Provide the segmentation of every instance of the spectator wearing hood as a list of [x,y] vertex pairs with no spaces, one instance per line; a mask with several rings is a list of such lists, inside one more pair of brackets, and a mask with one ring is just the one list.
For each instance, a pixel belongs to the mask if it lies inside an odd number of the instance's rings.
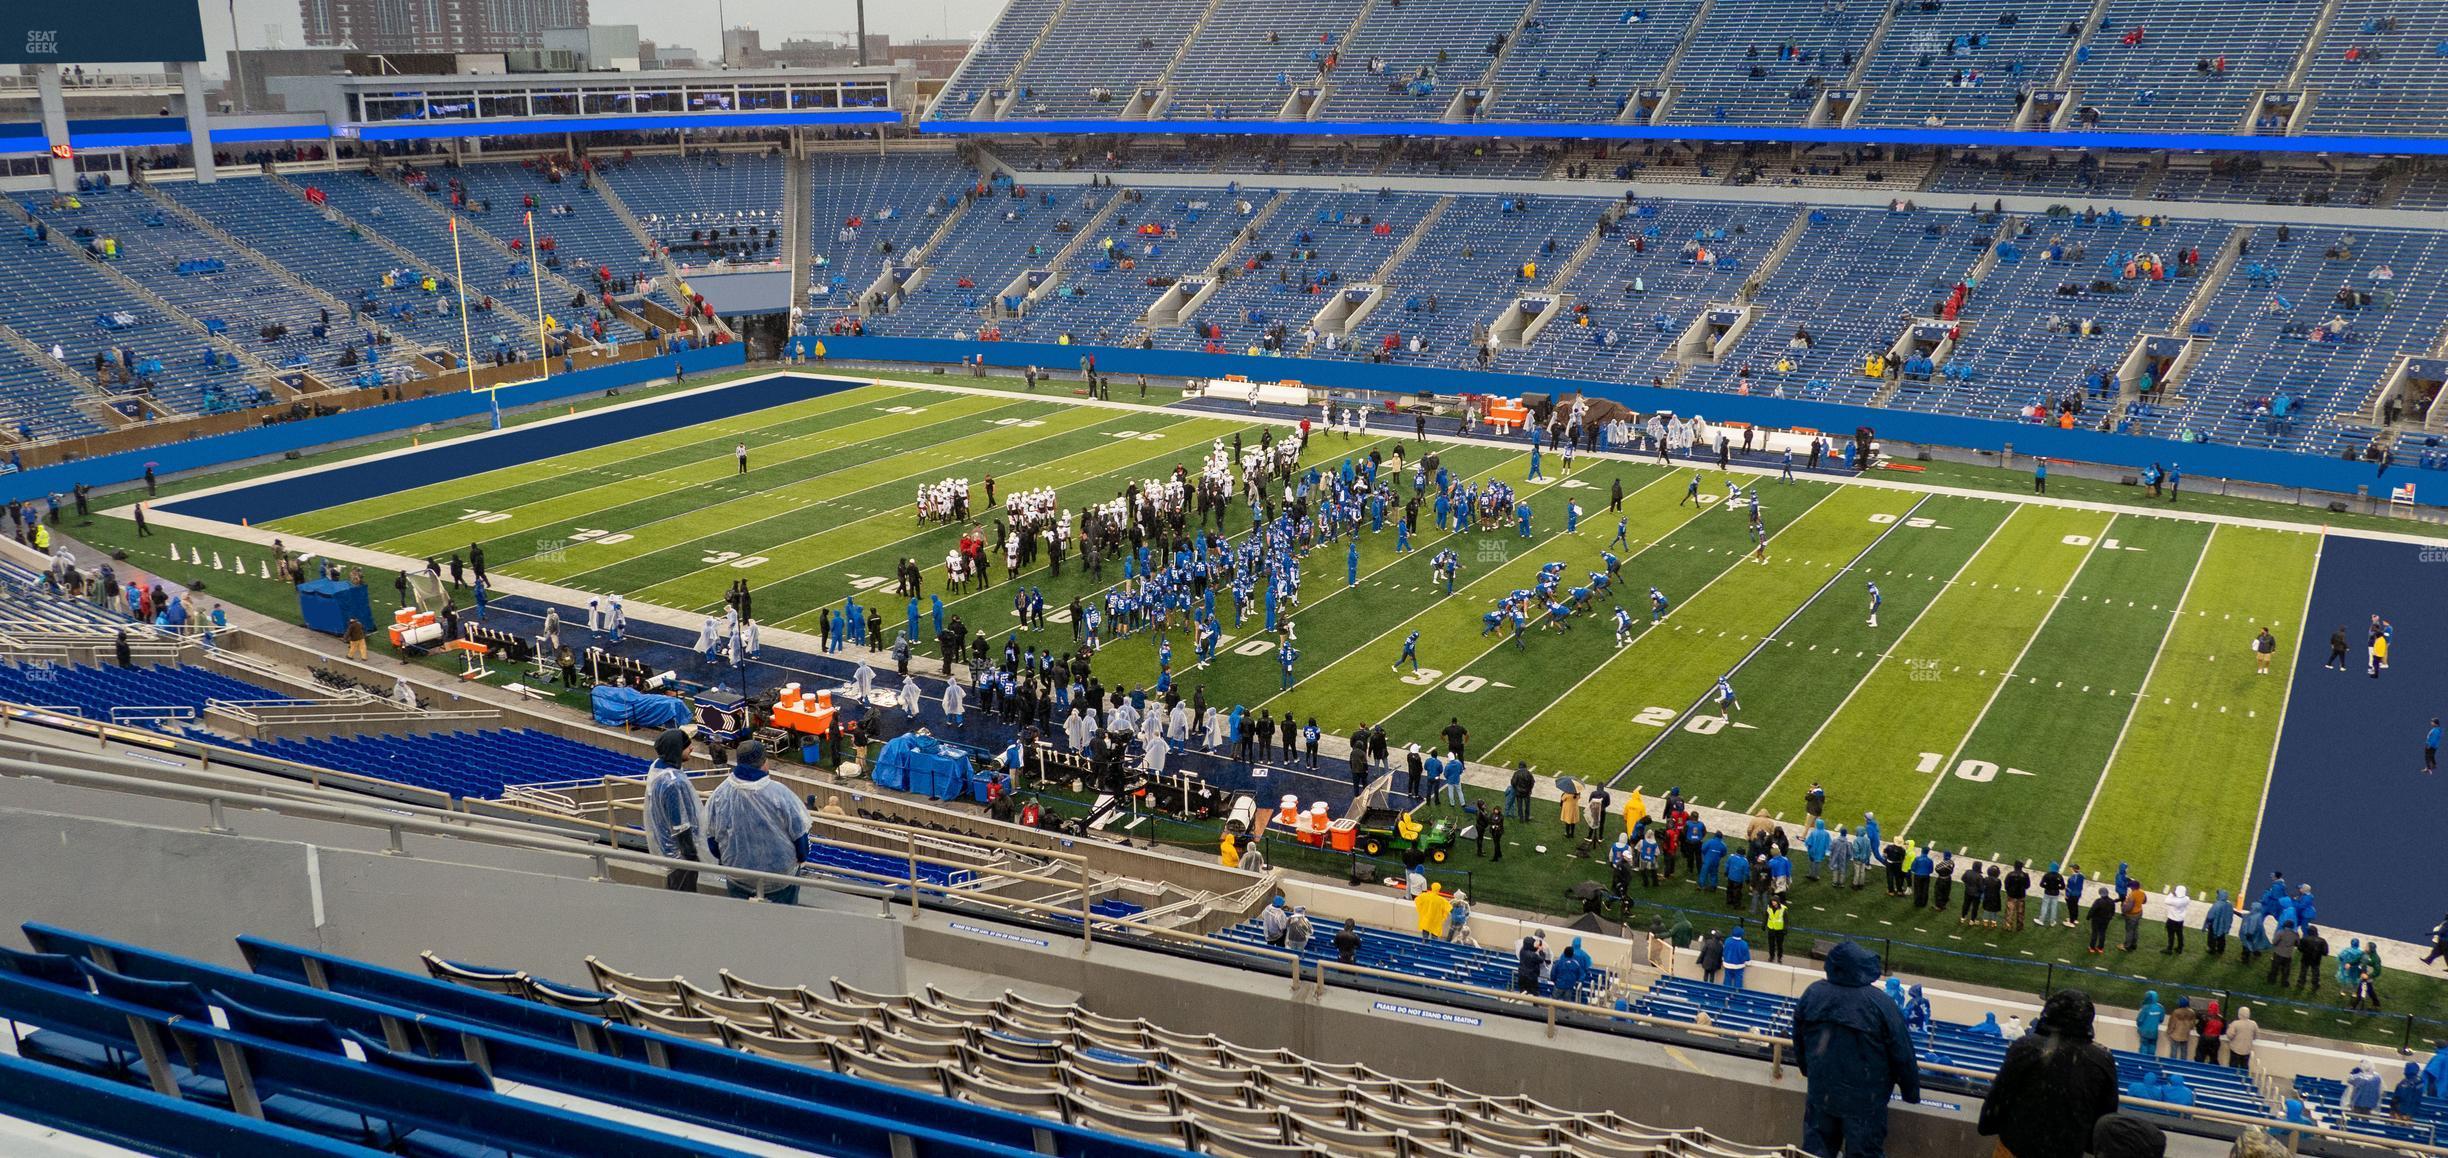
[[2267,979],[2270,983],[2282,985],[2291,980],[2294,956],[2302,934],[2291,919],[2282,919],[2275,934],[2271,936],[2269,953],[2271,958]]
[[[2434,1098],[2448,1097],[2448,1040],[2436,1041],[2434,1055],[2425,1063],[2424,1070],[2427,1096]],[[2239,1012],[2239,1021],[2243,1017],[2244,1011]]]
[[1419,931],[1423,939],[1440,940],[1444,937],[1453,906],[1451,897],[1445,893],[1441,884],[1433,884],[1413,898]]
[[[699,800],[683,768],[691,739],[685,729],[673,728],[660,733],[655,741],[656,758],[647,771],[645,828],[656,855],[675,860],[702,862],[698,841],[705,826]],[[700,875],[695,869],[671,869],[666,872],[665,888],[672,891],[696,892]]]
[[2113,1115],[2118,1107],[2118,1083],[2114,1058],[2093,1040],[2095,1009],[2089,995],[2077,990],[2061,990],[2048,999],[2030,1032],[2009,1047],[1979,1116],[1979,1134],[1998,1137],[2003,1154],[2017,1158],[2052,1158],[2083,1153],[2101,1119]]
[[1925,995],[1922,986],[1916,984],[1909,989],[1909,996],[1904,1008],[1904,1014],[1907,1027],[1914,1034],[1926,1037],[1930,1033],[1933,1021],[1933,1006]]
[[1582,990],[1594,972],[1592,959],[1583,947],[1581,939],[1575,936],[1564,952],[1556,958],[1551,970],[1553,993],[1558,1000],[1582,1000]]
[[1536,996],[1540,991],[1542,978],[1551,963],[1545,947],[1543,933],[1533,933],[1524,936],[1517,949],[1517,966],[1514,982],[1516,990]]
[[[2208,1002],[2196,1026],[2194,1060],[2207,1064],[2217,1064],[2220,1057],[2220,1048],[2227,1028],[2220,1002],[2213,1000]],[[2172,1049],[2171,1056],[2181,1056]]]
[[2191,1056],[2195,1031],[2200,1021],[2200,1012],[2192,1007],[2188,997],[2179,996],[2167,1014],[2163,1029],[2169,1057],[2182,1058]]
[[2224,1041],[2227,1053],[2226,1064],[2232,1068],[2249,1070],[2251,1054],[2257,1041],[2258,1023],[2252,1019],[2250,1007],[2239,1007],[2234,1018],[2227,1023]]
[[1804,844],[1808,865],[1806,872],[1807,880],[1818,881],[1822,867],[1828,860],[1836,842],[1828,830],[1824,819],[1813,818],[1811,830],[1805,836]]
[[1718,930],[1711,929],[1701,938],[1697,952],[1697,961],[1704,981],[1713,984],[1718,983],[1725,961],[1724,949],[1725,943]]
[[[731,774],[711,793],[704,810],[706,840],[717,862],[728,868],[791,876],[805,862],[810,843],[809,814],[795,793],[767,775],[765,747],[752,739],[736,749]],[[728,877],[725,885],[732,896],[795,906],[800,887]]]
[[2093,1128],[2088,1153],[2096,1158],[2161,1158],[2166,1152],[2166,1136],[2158,1126],[2134,1116],[2118,1113],[2101,1117]]
[[2379,1112],[2382,1095],[2382,1078],[2368,1063],[2358,1061],[2344,1081],[2340,1097],[2340,1111],[2349,1114],[2372,1115]]
[[2390,1116],[2401,1121],[2419,1118],[2424,1114],[2425,1095],[2421,1064],[2409,1061],[2403,1065],[2403,1075],[2390,1094]]
[[1748,943],[1743,925],[1737,924],[1729,933],[1722,948],[1722,961],[1726,976],[1725,984],[1734,989],[1740,990],[1745,988],[1747,971],[1752,958],[1752,950]]
[[1928,848],[1923,846],[1911,860],[1910,868],[1912,903],[1915,909],[1927,908],[1930,897],[1931,883],[1935,864]]
[[2135,1025],[2138,1038],[2138,1051],[2149,1056],[2159,1056],[2162,1024],[2165,1018],[2165,1013],[2154,990],[2147,992],[2135,1016]]
[[1286,944],[1290,912],[1285,897],[1279,893],[1272,897],[1268,905],[1262,912],[1260,920],[1262,937],[1268,946],[1281,949]]
[[2220,889],[2205,915],[2203,928],[2208,955],[2214,958],[2222,957],[2236,918],[2236,912],[2227,890]]
[[1877,956],[1847,940],[1828,953],[1825,979],[1808,986],[1795,1007],[1791,1029],[1797,1065],[1808,1081],[1803,1130],[1803,1149],[1820,1158],[1881,1154],[1887,1129],[1887,1108],[1891,1091],[1900,1091],[1906,1103],[1919,1103],[1918,1067],[1904,1019],[1894,1003],[1875,989],[1881,970]]

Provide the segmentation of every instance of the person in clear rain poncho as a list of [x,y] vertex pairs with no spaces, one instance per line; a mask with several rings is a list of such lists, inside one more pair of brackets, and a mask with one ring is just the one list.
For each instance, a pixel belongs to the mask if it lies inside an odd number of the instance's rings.
[[[809,844],[809,816],[804,805],[791,790],[768,776],[763,743],[753,740],[739,746],[731,774],[711,793],[704,810],[706,836],[716,861],[724,867],[791,876],[805,860]],[[800,887],[734,878],[725,881],[732,896],[749,899],[760,898],[780,904],[796,904]]]

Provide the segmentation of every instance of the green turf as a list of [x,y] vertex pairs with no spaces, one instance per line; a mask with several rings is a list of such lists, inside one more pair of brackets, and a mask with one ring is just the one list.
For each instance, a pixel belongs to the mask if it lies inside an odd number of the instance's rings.
[[[2198,892],[2243,886],[2285,700],[2317,557],[2318,535],[2222,526],[2212,536],[2184,604],[2074,846],[2073,859],[2096,864],[2132,860],[2156,888],[2184,882]],[[2257,676],[2248,645],[2258,626],[2274,623],[2278,644],[2270,676]]]
[[[2397,516],[2328,511],[2315,492],[2299,492],[2312,501],[2305,503],[2285,503],[2218,494],[2219,480],[2187,475],[2182,495],[2152,499],[2147,488],[2110,481],[2081,478],[2058,472],[2049,479],[2049,496],[2133,507],[2139,509],[2216,514],[2297,524],[2303,527],[2383,531],[2433,538],[2448,538],[2448,523]],[[1918,463],[1918,472],[1882,472],[1876,477],[2014,494],[2031,493],[2029,458],[2013,469],[1947,462]],[[2406,481],[2398,476],[2387,476],[2390,481]]]
[[[1754,802],[1846,700],[1893,638],[1903,633],[2015,508],[1992,500],[1933,495],[1901,516],[1840,582],[1813,597],[1772,646],[1751,657],[1737,673],[1737,690],[1758,689],[1743,705],[1743,720],[1754,727],[1708,729],[1701,716],[1662,725],[1664,736],[1640,756],[1626,781],[1661,793],[1668,787],[1683,787],[1688,798],[1721,807],[1742,808]],[[1883,592],[1882,629],[1869,628],[1865,615],[1867,582],[1876,582]],[[1800,814],[1801,795],[1767,801],[1770,812]]]
[[[1608,783],[1665,727],[1680,726],[1683,713],[1708,697],[1718,676],[1730,674],[1745,657],[1770,646],[1769,638],[1797,608],[1828,586],[1876,540],[1884,526],[1871,516],[1897,514],[1911,507],[1914,497],[1906,493],[1796,485],[1767,488],[1787,521],[1768,541],[1768,563],[1754,563],[1747,539],[1730,548],[1737,562],[1692,595],[1667,621],[1621,648],[1590,661],[1588,672],[1505,732],[1490,755],[1499,762],[1523,762],[1537,769],[1570,769]],[[1735,689],[1770,689],[1737,678]],[[1752,731],[1748,718],[1725,729]],[[1707,714],[1723,719],[1711,699]]]
[[1911,836],[1980,858],[2058,859],[2105,769],[2210,531],[2203,524],[2123,515],[2110,525],[2101,543],[1973,732],[1934,778],[1933,791],[1919,814],[1905,826]]
[[2026,506],[2016,511],[1942,596],[1891,647],[1844,708],[1832,719],[1767,794],[1769,800],[1798,800],[1811,779],[1825,784],[1831,812],[1849,818],[1864,811],[1878,814],[1891,834],[1917,809],[1935,778],[1922,768],[1950,753],[1973,725],[2092,549],[2067,543],[2067,536],[2098,536],[2110,520],[2105,514]]

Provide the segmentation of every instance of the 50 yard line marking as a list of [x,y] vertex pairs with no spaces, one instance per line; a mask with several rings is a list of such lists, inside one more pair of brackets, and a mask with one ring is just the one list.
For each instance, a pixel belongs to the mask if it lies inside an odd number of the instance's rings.
[[1910,834],[1912,826],[1961,760],[1962,754],[1999,697],[2012,682],[2014,674],[2055,615],[2089,563],[2096,557],[2103,541],[2119,516],[2113,517],[2092,535],[2081,562],[2053,597],[2051,608],[2035,626],[2016,656],[2000,674],[1998,681],[1980,711],[1949,754],[1948,758],[1933,775],[1931,783],[1920,802],[1897,830],[1899,840]]
[[1836,719],[1840,718],[1861,689],[1877,675],[1880,664],[1903,643],[1926,615],[1954,586],[1964,572],[1981,556],[2004,527],[2025,508],[2017,507],[1999,520],[1975,549],[1942,584],[1940,588],[1896,634],[1894,643],[1865,670],[1834,710],[1828,714],[1756,798],[1747,812],[1756,812],[1763,808],[1779,784],[1783,782]]
[[[1412,560],[1414,556],[1467,533],[1458,529],[1450,532],[1441,532],[1435,539],[1423,539],[1407,553],[1398,553],[1391,559],[1361,575],[1361,584],[1366,584],[1385,572]],[[1357,590],[1359,584],[1336,587],[1315,601],[1299,609],[1303,613],[1324,603],[1339,594],[1349,591]],[[1118,588],[1121,584],[1115,583],[1106,585],[1080,595],[1084,608],[1089,601],[1099,599],[1105,594]],[[961,596],[957,599],[945,604],[947,612],[968,601],[992,592],[994,588],[987,588]],[[1526,459],[1526,453],[1513,455],[1492,465],[1490,471],[1500,470],[1516,462]],[[1227,656],[1235,654],[1219,640],[1219,651],[1217,659],[1219,663]],[[1474,450],[1487,449],[1480,447],[1470,447],[1457,444],[1451,448],[1456,450],[1469,449]],[[1334,662],[1338,662],[1349,656],[1338,656]],[[1195,670],[1199,665],[1194,662],[1191,668],[1185,670]],[[1243,637],[1233,642],[1240,642],[1250,637]],[[1228,545],[1235,536],[1228,536]],[[1261,657],[1239,657],[1246,659],[1253,659]],[[1399,511],[1394,515],[1399,520]],[[1007,578],[1006,585],[1011,581]],[[1373,535],[1378,532],[1369,532]]]
[[[1727,673],[1729,679],[1769,647],[1772,642],[1854,570],[1868,555],[1905,524],[1932,497],[1925,495],[1918,499],[1831,576],[1820,588],[1802,602],[1776,627],[1763,635],[1756,645],[1732,666]],[[1665,726],[1609,779],[1607,786],[1612,788],[1653,751],[1678,731],[1683,723],[1710,700],[1711,692],[1704,692]],[[1527,729],[1555,705],[1550,704],[1491,749],[1491,753]],[[1577,683],[1564,694],[1568,696],[1581,685]]]
[[2170,614],[2161,642],[2135,691],[2132,704],[2108,753],[2107,762],[2101,769],[2062,860],[2066,863],[2073,863],[2073,849],[2077,846],[2112,770],[2132,723],[2146,700],[2152,680],[2187,606],[2191,591],[2214,544],[2219,528],[2215,523],[2198,552],[2187,582]]

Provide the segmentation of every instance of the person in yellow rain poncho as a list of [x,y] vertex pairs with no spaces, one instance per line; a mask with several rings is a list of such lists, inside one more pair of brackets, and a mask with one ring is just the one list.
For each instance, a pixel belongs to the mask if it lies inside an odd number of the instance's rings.
[[1648,818],[1648,813],[1641,788],[1637,786],[1628,795],[1623,808],[1624,830],[1627,834],[1637,832],[1639,825]]
[[1238,866],[1239,857],[1236,839],[1231,833],[1227,832],[1221,837],[1220,856],[1220,863],[1224,866],[1229,868]]
[[1453,904],[1451,897],[1445,893],[1441,884],[1435,884],[1413,899],[1421,934],[1425,939],[1442,940],[1446,931]]

